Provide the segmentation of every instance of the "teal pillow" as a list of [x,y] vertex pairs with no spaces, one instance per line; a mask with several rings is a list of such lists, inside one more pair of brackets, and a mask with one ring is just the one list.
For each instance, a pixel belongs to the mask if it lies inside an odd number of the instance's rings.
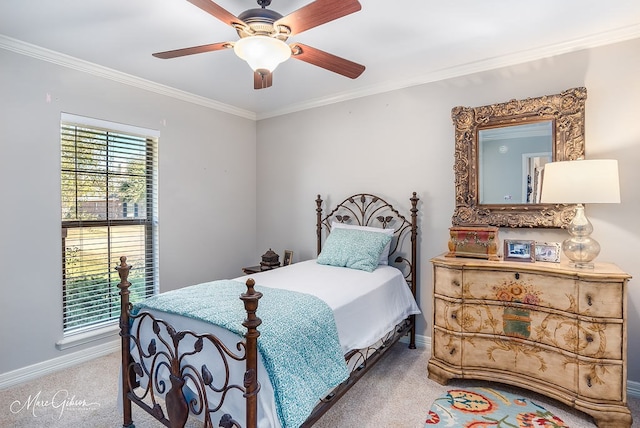
[[337,228],[331,231],[317,260],[319,264],[350,268],[362,270],[369,272],[374,271],[378,265],[380,256],[387,244],[391,241],[392,237],[386,234],[356,229],[347,229]]

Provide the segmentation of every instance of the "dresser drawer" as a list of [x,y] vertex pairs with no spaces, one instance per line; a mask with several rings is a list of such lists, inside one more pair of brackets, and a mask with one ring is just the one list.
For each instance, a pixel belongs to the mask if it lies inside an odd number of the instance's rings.
[[566,355],[544,347],[499,339],[492,339],[484,337],[464,337],[462,344],[462,364],[464,368],[471,369],[500,371],[504,376],[511,375],[515,378],[522,379],[532,378],[568,390],[575,390],[575,381],[577,373],[577,367],[575,357]]
[[623,345],[624,341],[623,334],[623,324],[614,322],[608,323],[600,322],[592,320],[578,319],[578,347],[577,354],[595,358],[621,360],[623,356]]
[[462,297],[462,270],[460,269],[449,268],[440,266],[435,266],[434,271],[434,276],[435,280],[434,289],[435,294],[438,294],[455,298],[459,298]]
[[449,333],[440,329],[434,328],[433,332],[434,332],[432,340],[432,356],[436,359],[456,367],[461,367],[461,360],[462,356],[461,347],[461,340],[460,336]]
[[626,401],[626,383],[623,378],[623,368],[622,364],[606,364],[599,361],[587,361],[580,359],[578,362],[578,394],[583,397],[593,399],[598,401],[609,400],[618,402],[622,401]]
[[575,313],[577,309],[576,299],[578,286],[573,278],[540,274],[528,272],[510,271],[472,270],[464,270],[463,297],[467,299],[478,299],[525,303]]
[[541,310],[532,310],[529,306],[515,304],[507,305],[497,302],[485,302],[467,303],[464,307],[464,314],[461,320],[462,332],[467,333],[476,333],[491,334],[507,338],[511,337],[551,346],[575,353],[578,345],[577,335],[578,327],[578,321],[575,315]]
[[585,315],[597,317],[618,318],[622,318],[623,298],[623,283],[611,282],[593,282],[583,281],[579,286],[578,311],[581,315]]
[[462,319],[461,302],[453,299],[447,299],[438,297],[434,297],[434,326],[438,326],[453,332],[460,332],[462,329],[460,322]]

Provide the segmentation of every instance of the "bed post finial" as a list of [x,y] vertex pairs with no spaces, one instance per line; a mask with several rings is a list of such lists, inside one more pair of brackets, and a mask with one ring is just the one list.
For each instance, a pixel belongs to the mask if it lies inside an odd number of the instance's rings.
[[[129,272],[131,268],[131,265],[127,265],[126,261],[128,257],[124,256],[120,256],[120,265],[116,267],[116,269],[121,279],[121,284],[127,283],[126,284],[126,289],[131,284],[127,281],[128,279]],[[122,290],[122,287],[118,287],[121,288]]]
[[[130,359],[130,345],[129,322],[129,309],[130,305],[129,298],[130,293],[129,288],[131,284],[128,280],[129,273],[132,266],[126,263],[127,258],[124,256],[120,256],[120,265],[116,266],[120,279],[120,283],[118,284],[121,306],[120,320],[121,352],[121,366],[124,370],[128,370]],[[128,393],[130,388],[128,373],[124,372],[121,377],[122,381],[123,415],[123,427],[133,427],[131,402],[128,397]]]

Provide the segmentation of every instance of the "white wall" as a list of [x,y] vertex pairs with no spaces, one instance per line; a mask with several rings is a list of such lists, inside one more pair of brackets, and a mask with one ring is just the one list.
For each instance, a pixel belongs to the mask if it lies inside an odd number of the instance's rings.
[[[271,247],[281,254],[285,248],[295,251],[294,262],[315,256],[315,198],[318,193],[335,203],[354,193],[369,192],[378,194],[390,202],[407,209],[411,192],[417,190],[420,200],[420,305],[429,320],[431,315],[432,277],[429,259],[445,251],[454,205],[453,171],[454,133],[450,114],[452,107],[460,105],[474,107],[493,103],[557,93],[568,88],[585,86],[589,92],[586,107],[586,158],[612,158],[619,159],[622,201],[619,205],[589,205],[586,210],[595,228],[593,237],[600,241],[602,248],[599,261],[613,261],[636,278],[640,278],[640,268],[636,249],[640,247],[640,223],[635,219],[640,208],[640,199],[637,184],[640,180],[640,119],[637,103],[640,98],[640,39],[604,47],[571,53],[507,68],[409,88],[259,121],[258,126],[258,173],[257,177],[258,247]],[[635,280],[630,281],[628,306],[629,360],[629,379],[640,382],[640,291]],[[566,237],[566,232],[555,229],[502,229],[499,237],[559,241]],[[431,326],[422,321],[418,334],[430,335]]]
[[[175,99],[0,49],[0,282],[0,344],[0,374],[58,357],[79,348],[62,351],[56,350],[55,343],[62,338],[61,248],[60,227],[60,113],[65,112],[159,130],[159,233],[161,290],[167,290],[215,278],[241,275],[240,268],[254,262],[256,243],[256,225],[255,164],[256,130],[254,121]],[[95,342],[80,348],[100,344]]]
[[[294,250],[294,262],[315,256],[315,196],[321,193],[329,205],[359,191],[376,192],[394,205],[407,209],[412,190],[420,195],[420,304],[428,319],[431,311],[431,268],[427,260],[445,250],[454,200],[452,106],[475,106],[554,93],[576,86],[587,86],[586,149],[588,158],[614,158],[620,161],[622,204],[586,207],[595,228],[594,237],[602,243],[601,261],[614,261],[638,279],[640,273],[635,250],[640,246],[640,226],[636,219],[640,206],[636,184],[640,181],[640,122],[635,104],[640,97],[640,40],[577,52],[489,72],[419,86],[259,121],[257,125],[252,121],[0,49],[0,273],[0,344],[0,374],[64,355],[53,346],[62,336],[61,313],[59,147],[60,111],[160,130],[160,240],[161,288],[165,290],[214,278],[236,276],[241,266],[252,265],[270,247],[281,255],[284,249]],[[629,288],[629,379],[640,382],[640,293],[633,279]],[[566,233],[558,230],[501,229],[501,237],[561,241]],[[422,323],[418,333],[429,335],[431,326]]]

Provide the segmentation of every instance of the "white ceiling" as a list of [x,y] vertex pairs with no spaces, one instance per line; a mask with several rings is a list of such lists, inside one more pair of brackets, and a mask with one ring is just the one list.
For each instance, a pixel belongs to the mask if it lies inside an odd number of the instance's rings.
[[[238,40],[235,30],[185,0],[0,0],[0,47],[24,53],[136,84],[213,104],[249,117],[262,118],[341,100],[541,58],[594,46],[640,37],[640,0],[440,0],[360,0],[363,10],[291,37],[288,42],[300,42],[365,65],[367,70],[357,79],[352,80],[292,58],[275,69],[272,88],[254,91],[252,72],[246,63],[235,56],[231,49],[166,60],[153,58],[151,53],[211,43]],[[246,9],[258,7],[255,0],[217,0],[218,4],[236,16]],[[269,8],[285,15],[307,4],[310,0],[274,0]]]

